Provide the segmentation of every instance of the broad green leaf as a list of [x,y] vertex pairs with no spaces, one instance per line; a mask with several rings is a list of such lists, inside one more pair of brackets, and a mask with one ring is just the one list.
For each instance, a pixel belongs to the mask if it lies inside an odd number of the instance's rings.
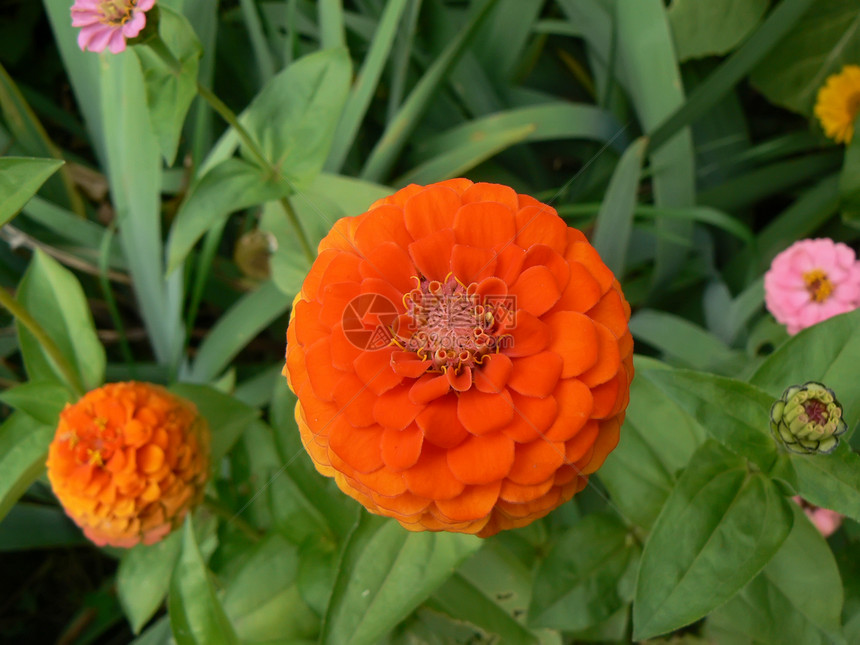
[[21,385],[0,392],[0,400],[14,408],[32,417],[40,423],[52,427],[56,427],[59,421],[59,415],[67,403],[73,402],[73,395],[66,387],[54,381],[30,381]]
[[768,9],[768,0],[673,0],[668,13],[679,61],[708,56],[726,54],[743,41],[756,27]]
[[171,386],[170,391],[189,400],[195,404],[200,414],[207,419],[211,432],[211,451],[210,458],[213,468],[217,468],[221,460],[230,450],[245,430],[259,415],[259,411],[246,405],[233,397],[205,385],[179,383]]
[[269,503],[273,524],[273,529],[278,531],[288,539],[295,544],[300,544],[308,538],[313,537],[327,536],[333,538],[333,534],[320,510],[307,498],[297,484],[293,481],[291,471],[284,467],[271,477],[266,492]]
[[0,427],[0,522],[29,486],[44,472],[48,448],[56,430],[52,427],[44,425],[23,413],[13,413]]
[[130,645],[176,645],[171,635],[170,621],[168,616],[163,616],[143,632],[140,636],[130,643]]
[[13,551],[31,551],[37,549],[46,549],[78,547],[90,544],[81,531],[59,506],[19,502],[13,506],[9,512],[0,522],[0,552]]
[[773,556],[790,532],[793,519],[791,508],[772,482],[761,474],[750,474],[743,459],[729,452],[713,441],[708,441],[697,451],[666,503],[644,547],[634,603],[634,640],[645,639],[680,628],[700,618],[724,603],[752,579]]
[[750,379],[751,383],[768,392],[776,401],[788,387],[811,381],[821,382],[833,390],[844,409],[844,417],[851,429],[860,419],[860,381],[857,377],[857,366],[860,361],[860,309],[824,321],[803,330],[791,338],[770,355]]
[[807,116],[811,114],[816,94],[828,76],[839,71],[844,64],[856,64],[860,57],[860,17],[855,0],[829,0],[825,2],[815,2],[807,13],[767,56],[754,68],[751,78],[752,84],[772,102]]
[[[338,563],[338,549],[335,543],[317,536],[309,538],[301,545],[299,552],[299,564],[296,581],[299,592],[306,603],[320,618],[324,617],[336,578]],[[353,513],[354,517],[358,517],[358,513]]]
[[800,643],[812,645],[823,645],[846,642],[840,635],[843,592],[839,571],[832,552],[826,542],[797,505],[792,505],[794,524],[791,532],[773,558],[758,576],[725,605],[713,613],[709,620],[710,625],[755,639],[756,643],[768,645],[783,645],[787,643]]
[[860,521],[860,457],[843,441],[833,453],[825,455],[788,455],[795,474],[797,492],[806,500],[816,505],[836,511]]
[[138,545],[124,552],[119,564],[116,577],[117,595],[134,633],[138,634],[142,628],[158,610],[168,592],[171,576],[182,546],[182,535],[180,531],[176,531],[154,545]]
[[271,534],[256,546],[249,558],[228,585],[224,599],[224,609],[243,642],[259,642],[277,639],[295,639],[312,637],[319,631],[319,620],[301,597],[296,585],[299,557],[298,548],[276,534]]
[[255,98],[240,120],[261,147],[267,159],[292,186],[301,190],[308,186],[322,168],[331,147],[335,129],[350,86],[351,62],[346,50],[339,48],[320,51],[306,56],[296,61],[274,77]]
[[771,396],[756,387],[740,381],[707,373],[682,370],[651,370],[646,377],[695,418],[708,433],[736,453],[750,459],[766,472],[773,466],[777,456],[777,445],[769,430],[770,410],[773,400]]
[[190,375],[190,381],[205,382],[216,378],[230,363],[233,359],[253,338],[287,310],[291,303],[271,280],[263,283],[255,290],[248,293],[241,298],[211,327],[207,336],[199,348]]
[[[102,385],[106,363],[105,351],[97,336],[92,317],[85,295],[74,274],[42,251],[37,250],[18,288],[17,300],[43,328],[75,371],[85,390],[90,390]],[[18,323],[19,342],[27,371],[31,379],[58,379],[65,382],[60,371],[28,330]],[[74,389],[76,384],[65,383]]]
[[450,576],[463,559],[480,547],[481,541],[474,536],[451,533],[409,532],[392,520],[385,520],[363,514],[362,519],[346,545],[328,609],[320,642],[324,644],[351,645],[372,644],[399,623]]
[[0,225],[5,224],[15,216],[36,193],[45,181],[64,164],[62,160],[19,157],[1,157],[0,162]]
[[289,187],[269,176],[260,167],[233,157],[214,167],[194,183],[180,209],[171,228],[168,245],[167,275],[180,266],[197,241],[210,229],[224,220],[233,212],[283,197],[289,192]]
[[626,604],[619,584],[632,559],[638,556],[638,548],[630,537],[626,528],[617,518],[592,513],[560,537],[537,571],[529,614],[529,624],[568,631],[579,631],[601,623]]
[[[629,92],[643,129],[649,133],[684,104],[684,91],[672,43],[665,6],[662,0],[618,0],[616,4],[617,38],[619,57],[629,84]],[[691,131],[685,127],[662,147],[651,152],[650,157],[655,205],[659,207],[684,208],[694,206],[696,201],[695,162]],[[686,254],[684,244],[660,237],[657,242],[656,262],[653,281],[655,286],[663,285],[674,278]],[[678,237],[679,241],[691,241],[693,228],[691,223],[657,218],[657,228],[662,231]]]
[[503,643],[514,645],[532,645],[538,642],[536,635],[515,619],[498,602],[470,582],[459,573],[455,573],[437,591],[433,598],[428,602],[429,606],[442,611],[456,620],[470,623],[485,631],[498,636]]
[[648,378],[654,367],[639,356],[635,361],[636,377],[631,384],[630,400],[618,447],[610,454],[598,474],[623,516],[643,528],[650,529],[672,489],[678,472],[685,468],[691,457],[706,438],[706,432],[689,413]]
[[595,223],[595,228],[592,238],[592,243],[606,264],[620,280],[623,276],[635,208],[642,165],[648,139],[638,138],[623,154],[612,176]]
[[142,67],[151,124],[163,156],[168,166],[173,166],[176,155],[183,124],[191,103],[197,94],[197,80],[202,48],[187,18],[160,3],[159,10],[158,30],[161,42],[155,46],[167,48],[166,55],[174,57],[170,64],[147,45],[132,47],[139,59]]
[[190,516],[186,519],[182,534],[182,548],[171,578],[168,605],[172,633],[177,645],[238,645],[240,641],[218,598],[196,541]]

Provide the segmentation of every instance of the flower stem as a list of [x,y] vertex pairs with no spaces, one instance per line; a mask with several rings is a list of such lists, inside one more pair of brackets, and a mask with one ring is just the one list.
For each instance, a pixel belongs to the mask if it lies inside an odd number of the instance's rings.
[[[269,172],[278,182],[283,183],[292,188],[287,179],[281,175],[280,170],[271,163],[246,129],[239,121],[235,113],[211,90],[197,80],[196,87],[198,95],[210,105],[235,131],[257,163]],[[289,221],[295,232],[304,253],[309,263],[313,263],[316,256],[311,246],[288,197],[282,197],[279,201]],[[181,64],[172,54],[160,37],[155,37],[144,43],[178,75],[181,71]]]
[[0,287],[0,304],[10,312],[36,339],[40,345],[53,361],[77,397],[83,396],[85,391],[77,374],[54,341],[50,337],[44,329],[30,314],[23,306],[18,303],[6,289]]

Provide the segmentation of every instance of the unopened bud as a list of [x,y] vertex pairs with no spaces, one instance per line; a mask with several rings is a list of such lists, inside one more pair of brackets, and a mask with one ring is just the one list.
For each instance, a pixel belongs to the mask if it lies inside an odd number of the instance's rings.
[[781,398],[772,405],[771,412],[771,428],[775,438],[785,446],[789,451],[802,454],[829,453],[835,449],[839,441],[838,437],[846,431],[847,426],[842,416],[842,408],[832,391],[820,383],[811,381],[800,385],[792,386],[785,390]]

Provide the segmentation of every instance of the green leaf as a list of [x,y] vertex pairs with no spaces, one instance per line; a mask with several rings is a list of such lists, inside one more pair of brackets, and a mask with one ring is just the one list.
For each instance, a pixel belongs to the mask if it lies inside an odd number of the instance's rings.
[[37,192],[44,182],[64,164],[62,160],[19,157],[1,157],[0,162],[0,226],[11,220]]
[[166,271],[168,275],[181,265],[195,244],[206,232],[223,221],[233,212],[283,197],[289,192],[289,188],[266,174],[259,167],[236,158],[230,158],[215,166],[195,182],[177,214],[171,229],[168,244],[168,259]]
[[619,583],[633,558],[638,558],[638,548],[628,535],[628,530],[620,520],[607,515],[591,514],[560,537],[537,571],[529,614],[529,624],[568,631],[583,630],[603,622],[626,604]]
[[431,607],[439,609],[456,620],[470,623],[485,631],[498,636],[503,643],[513,645],[532,645],[538,642],[537,636],[511,616],[499,603],[458,573],[454,573],[437,591],[429,603]]
[[296,585],[299,557],[297,548],[276,534],[267,537],[256,546],[248,559],[229,584],[224,599],[224,609],[243,641],[265,641],[277,639],[296,639],[313,637],[319,630],[319,620],[301,597]]
[[254,99],[241,118],[242,123],[261,147],[265,156],[292,186],[299,189],[306,188],[322,168],[331,147],[335,129],[350,86],[351,62],[346,49],[338,48],[316,52],[297,60],[273,78]]
[[[97,336],[91,312],[84,293],[73,273],[63,267],[44,252],[37,250],[18,288],[17,300],[43,328],[75,371],[87,391],[102,385],[106,364],[105,351]],[[30,379],[64,380],[59,370],[26,328],[18,324],[19,344]],[[74,389],[74,383],[65,384]]]
[[860,61],[860,18],[855,0],[829,0],[825,2],[815,2],[810,10],[795,25],[756,67],[751,74],[752,84],[772,102],[807,116],[811,114],[816,95],[828,75],[838,72],[843,65]]
[[647,373],[647,377],[691,415],[715,438],[736,453],[754,461],[763,471],[769,471],[777,458],[777,446],[769,430],[770,410],[773,400],[769,394],[744,382],[707,373],[679,370],[652,370]]
[[822,536],[806,517],[798,505],[792,505],[794,520],[792,531],[773,558],[758,576],[735,597],[714,613],[709,620],[710,624],[727,631],[745,635],[764,645],[783,645],[787,643],[802,643],[812,645],[823,645],[846,642],[840,635],[843,598],[843,590],[838,568],[832,552]]
[[196,405],[199,412],[208,421],[211,432],[211,447],[210,460],[215,468],[234,445],[248,425],[259,417],[259,411],[239,401],[233,397],[208,386],[188,383],[179,383],[171,386],[170,391],[189,400]]
[[408,532],[395,522],[363,514],[361,520],[346,545],[328,609],[320,642],[324,644],[351,645],[372,644],[400,622],[450,576],[463,559],[480,547],[482,541],[474,536],[451,533]]
[[860,381],[857,377],[857,366],[860,359],[860,309],[849,313],[837,316],[807,328],[791,338],[770,355],[754,374],[750,382],[769,393],[774,400],[780,398],[786,388],[810,381],[818,381],[832,389],[843,406],[844,417],[850,428],[860,422]]
[[182,535],[182,547],[179,559],[171,577],[168,605],[172,633],[177,645],[238,645],[240,641],[218,598],[197,544],[189,515],[186,519]]
[[59,420],[59,415],[67,403],[73,402],[73,395],[65,386],[53,381],[30,381],[21,385],[0,392],[0,400],[14,408],[32,417],[40,423],[52,427],[57,427]]
[[120,560],[116,578],[117,595],[134,633],[139,634],[142,627],[149,621],[159,608],[168,592],[171,576],[182,546],[181,531],[176,531],[154,545],[140,544],[125,552]]
[[684,61],[693,58],[726,54],[743,41],[756,27],[768,9],[769,4],[768,0],[674,0],[668,12],[679,60]]
[[839,191],[841,212],[843,221],[855,227],[860,226],[860,137],[854,137],[846,147],[844,163],[839,176]]
[[[618,0],[616,4],[617,38],[620,58],[629,86],[628,90],[643,128],[648,133],[653,132],[660,123],[684,104],[684,91],[673,47],[663,0]],[[650,156],[655,204],[659,207],[684,208],[694,206],[696,201],[695,170],[695,157],[690,129],[683,129],[661,148],[652,150]],[[654,285],[661,285],[674,278],[686,254],[684,244],[671,241],[661,236],[658,240],[654,280]],[[678,237],[680,241],[692,241],[693,225],[688,222],[657,218],[658,230]]]
[[54,435],[55,428],[41,424],[23,413],[13,413],[0,427],[0,521],[4,517],[32,483],[43,473],[49,445]]
[[674,630],[697,620],[725,602],[754,577],[776,552],[791,530],[793,517],[791,508],[770,480],[760,474],[750,474],[743,459],[729,452],[713,441],[708,441],[697,451],[666,503],[644,548],[634,602],[634,640],[645,639]]
[[843,441],[833,453],[825,455],[788,455],[796,477],[796,487],[799,495],[813,504],[836,511],[860,521],[860,455],[854,452]]
[[288,309],[291,303],[275,285],[271,280],[263,283],[255,290],[244,295],[211,327],[208,334],[199,347],[190,375],[190,379],[197,382],[205,382],[216,378],[222,370],[226,368],[237,354],[258,334]]
[[158,48],[166,47],[166,55],[172,57],[175,65],[169,64],[151,48],[145,45],[131,48],[139,59],[142,68],[151,125],[167,165],[172,166],[175,159],[183,124],[191,104],[197,93],[197,77],[203,49],[186,17],[159,3],[158,30],[161,42],[151,45]]
[[642,137],[633,142],[624,153],[614,171],[596,219],[592,243],[606,264],[619,279],[623,277],[633,220],[642,165],[648,139]]

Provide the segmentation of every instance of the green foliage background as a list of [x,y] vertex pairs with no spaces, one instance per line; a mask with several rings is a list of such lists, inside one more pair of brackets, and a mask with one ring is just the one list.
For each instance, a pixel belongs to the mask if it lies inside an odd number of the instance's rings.
[[[0,285],[15,292],[19,322],[2,311],[0,398],[8,414],[0,427],[0,564],[9,571],[0,587],[0,640],[77,643],[193,644],[622,643],[675,635],[677,643],[774,644],[860,643],[860,462],[849,436],[860,418],[860,311],[837,317],[790,337],[763,309],[763,274],[776,254],[798,239],[822,235],[854,245],[858,239],[860,138],[845,150],[827,142],[811,115],[816,89],[846,63],[860,64],[860,0],[485,0],[159,0],[159,29],[170,61],[139,44],[118,56],[80,52],[69,18],[70,0],[7,0],[0,9]],[[571,225],[585,230],[621,282],[632,306],[637,372],[620,444],[583,494],[545,519],[484,541],[470,536],[406,532],[394,522],[369,515],[315,472],[300,443],[292,412],[295,401],[280,374],[289,309],[323,235],[337,218],[362,213],[371,202],[410,182],[427,183],[460,176],[507,184],[552,204]],[[96,552],[57,506],[44,477],[45,454],[62,405],[103,382],[126,379],[160,381],[196,403],[213,428],[213,481],[192,521],[156,546]],[[813,457],[781,453],[768,431],[769,405],[790,385],[810,380],[825,382],[843,402],[850,431],[834,454]],[[794,494],[847,516],[842,529],[826,541],[788,498]],[[233,110],[252,141],[227,124]],[[26,315],[38,322],[48,338],[32,334]]]

